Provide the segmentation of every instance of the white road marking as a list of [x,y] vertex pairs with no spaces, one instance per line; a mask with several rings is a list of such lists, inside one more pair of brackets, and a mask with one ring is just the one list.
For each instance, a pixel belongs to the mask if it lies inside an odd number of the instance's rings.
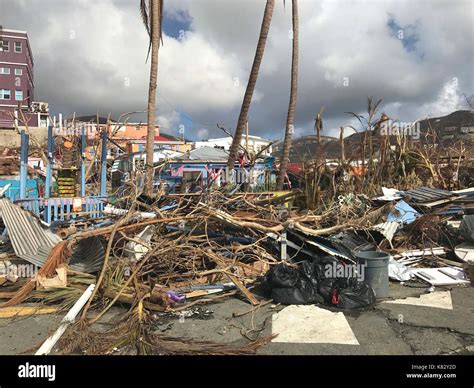
[[360,345],[352,330],[347,320],[342,312],[332,312],[328,310],[311,305],[292,305],[285,308],[278,313],[272,316],[272,333],[279,335],[271,341],[281,343],[318,343],[337,344]]
[[386,301],[382,303],[400,304],[412,305],[445,309],[453,310],[451,295],[450,291],[434,291],[436,292],[421,295],[420,297],[410,297],[403,299],[399,299],[390,301]]

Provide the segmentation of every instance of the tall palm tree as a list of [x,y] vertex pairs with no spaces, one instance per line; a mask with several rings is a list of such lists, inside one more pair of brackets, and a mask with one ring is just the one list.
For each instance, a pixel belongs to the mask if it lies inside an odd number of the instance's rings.
[[148,4],[145,0],[140,0],[140,10],[145,27],[149,37],[149,43],[148,56],[151,49],[151,62],[149,84],[147,115],[147,124],[146,163],[145,191],[148,195],[152,195],[154,171],[153,165],[154,151],[155,123],[156,117],[156,97],[158,69],[158,55],[160,43],[162,36],[163,0],[148,0]]
[[298,9],[297,0],[292,0],[292,27],[293,31],[292,54],[291,81],[290,97],[283,148],[280,164],[280,168],[277,183],[277,190],[282,190],[283,188],[284,180],[287,174],[287,166],[288,166],[290,150],[291,146],[292,134],[294,127],[294,119],[296,107],[297,95],[298,71],[299,49],[298,42],[299,28]]
[[267,0],[262,23],[257,47],[251,71],[239,116],[238,121],[230,151],[227,164],[227,171],[230,177],[230,173],[234,167],[235,160],[241,143],[242,137],[248,117],[248,113],[254,90],[257,81],[259,70],[262,60],[264,54],[265,46],[270,26],[274,8],[275,0]]

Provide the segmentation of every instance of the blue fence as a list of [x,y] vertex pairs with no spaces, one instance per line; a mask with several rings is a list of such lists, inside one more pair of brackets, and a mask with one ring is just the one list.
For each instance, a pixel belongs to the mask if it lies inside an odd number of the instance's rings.
[[[46,199],[42,198],[38,199],[27,199],[14,201],[16,204],[27,210],[32,212],[49,224],[52,222],[67,221],[82,216],[86,216],[93,219],[101,218],[103,215],[103,211],[107,201],[107,197],[86,197],[84,198],[52,198]],[[76,203],[80,201],[80,204]]]

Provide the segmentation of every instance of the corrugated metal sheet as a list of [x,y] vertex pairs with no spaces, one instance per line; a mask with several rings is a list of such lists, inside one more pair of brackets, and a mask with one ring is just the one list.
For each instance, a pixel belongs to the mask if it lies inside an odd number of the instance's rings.
[[434,201],[451,198],[452,197],[457,197],[454,193],[446,190],[429,188],[427,187],[423,187],[417,189],[406,191],[402,193],[403,198],[410,197],[413,201],[418,202],[427,202]]
[[[317,247],[322,251],[332,256],[344,259],[351,262],[355,261],[345,253],[341,252],[334,246],[336,242],[321,236],[316,236],[310,235],[302,231],[297,231],[293,230],[287,232],[287,238],[288,242],[292,241],[296,245],[300,246],[300,241],[303,243],[302,247],[307,248],[310,252],[312,247]],[[339,243],[339,247],[343,246]],[[346,248],[346,250],[350,252],[350,250]],[[297,239],[293,238],[297,236]],[[301,241],[296,240],[298,239]]]
[[102,267],[105,254],[103,246],[98,237],[92,237],[80,241],[74,246],[72,255],[69,261],[70,268],[76,271],[91,273],[99,271]]
[[469,188],[460,190],[453,191],[453,193],[463,195],[474,196],[474,187]]
[[[72,270],[81,272],[90,273],[96,272],[102,268],[104,256],[104,249],[99,239],[95,237],[92,237],[81,241],[73,247],[73,252],[68,264]],[[47,258],[52,248],[40,247],[35,255],[26,254],[19,257],[39,267],[43,265]]]
[[198,148],[188,152],[183,155],[176,158],[178,160],[184,161],[189,160],[216,161],[222,161],[226,162],[228,157],[228,152],[222,149],[207,146]]
[[12,203],[5,197],[0,200],[0,210],[3,221],[8,231],[8,235],[14,250],[17,256],[26,255],[35,255],[40,247],[51,248],[62,240],[61,238],[42,226],[40,220],[30,213],[24,210],[18,206]]
[[381,223],[373,226],[372,229],[377,231],[380,233],[391,243],[392,240],[399,226],[399,223],[395,221],[386,221],[388,222]]
[[[20,207],[12,203],[8,199],[4,198],[0,200],[0,214],[7,229],[9,238],[16,255],[21,258],[39,267],[42,266],[48,257],[51,250],[58,242],[62,241],[60,237],[55,234],[48,229],[43,227],[39,219],[32,214],[24,210]],[[98,271],[102,266],[104,255],[104,249],[99,239],[95,237],[82,240],[74,246],[72,255],[69,261],[69,265],[72,270],[89,273]]]

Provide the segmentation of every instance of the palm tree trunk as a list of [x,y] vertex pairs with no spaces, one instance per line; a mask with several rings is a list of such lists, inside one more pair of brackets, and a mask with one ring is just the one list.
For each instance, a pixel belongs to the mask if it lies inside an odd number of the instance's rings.
[[287,171],[288,164],[291,145],[292,135],[294,127],[294,118],[295,114],[297,97],[298,69],[299,52],[298,41],[299,28],[298,19],[298,9],[297,0],[292,0],[292,18],[293,36],[292,57],[291,82],[290,99],[285,133],[282,156],[280,162],[280,168],[277,183],[277,190],[282,190]]
[[148,127],[147,130],[146,155],[146,166],[145,191],[148,195],[152,195],[153,187],[154,167],[153,169],[154,149],[155,126],[156,116],[156,96],[157,86],[158,64],[158,54],[160,42],[161,20],[161,14],[162,12],[160,0],[150,0],[150,13],[151,35],[151,62],[148,99],[147,118]]
[[245,128],[248,117],[248,113],[253,94],[257,80],[260,66],[264,54],[265,46],[270,26],[274,8],[275,0],[267,0],[258,43],[251,71],[248,82],[236,128],[227,163],[227,180],[229,180],[231,175],[230,174],[234,167],[234,165],[241,142],[243,133]]

